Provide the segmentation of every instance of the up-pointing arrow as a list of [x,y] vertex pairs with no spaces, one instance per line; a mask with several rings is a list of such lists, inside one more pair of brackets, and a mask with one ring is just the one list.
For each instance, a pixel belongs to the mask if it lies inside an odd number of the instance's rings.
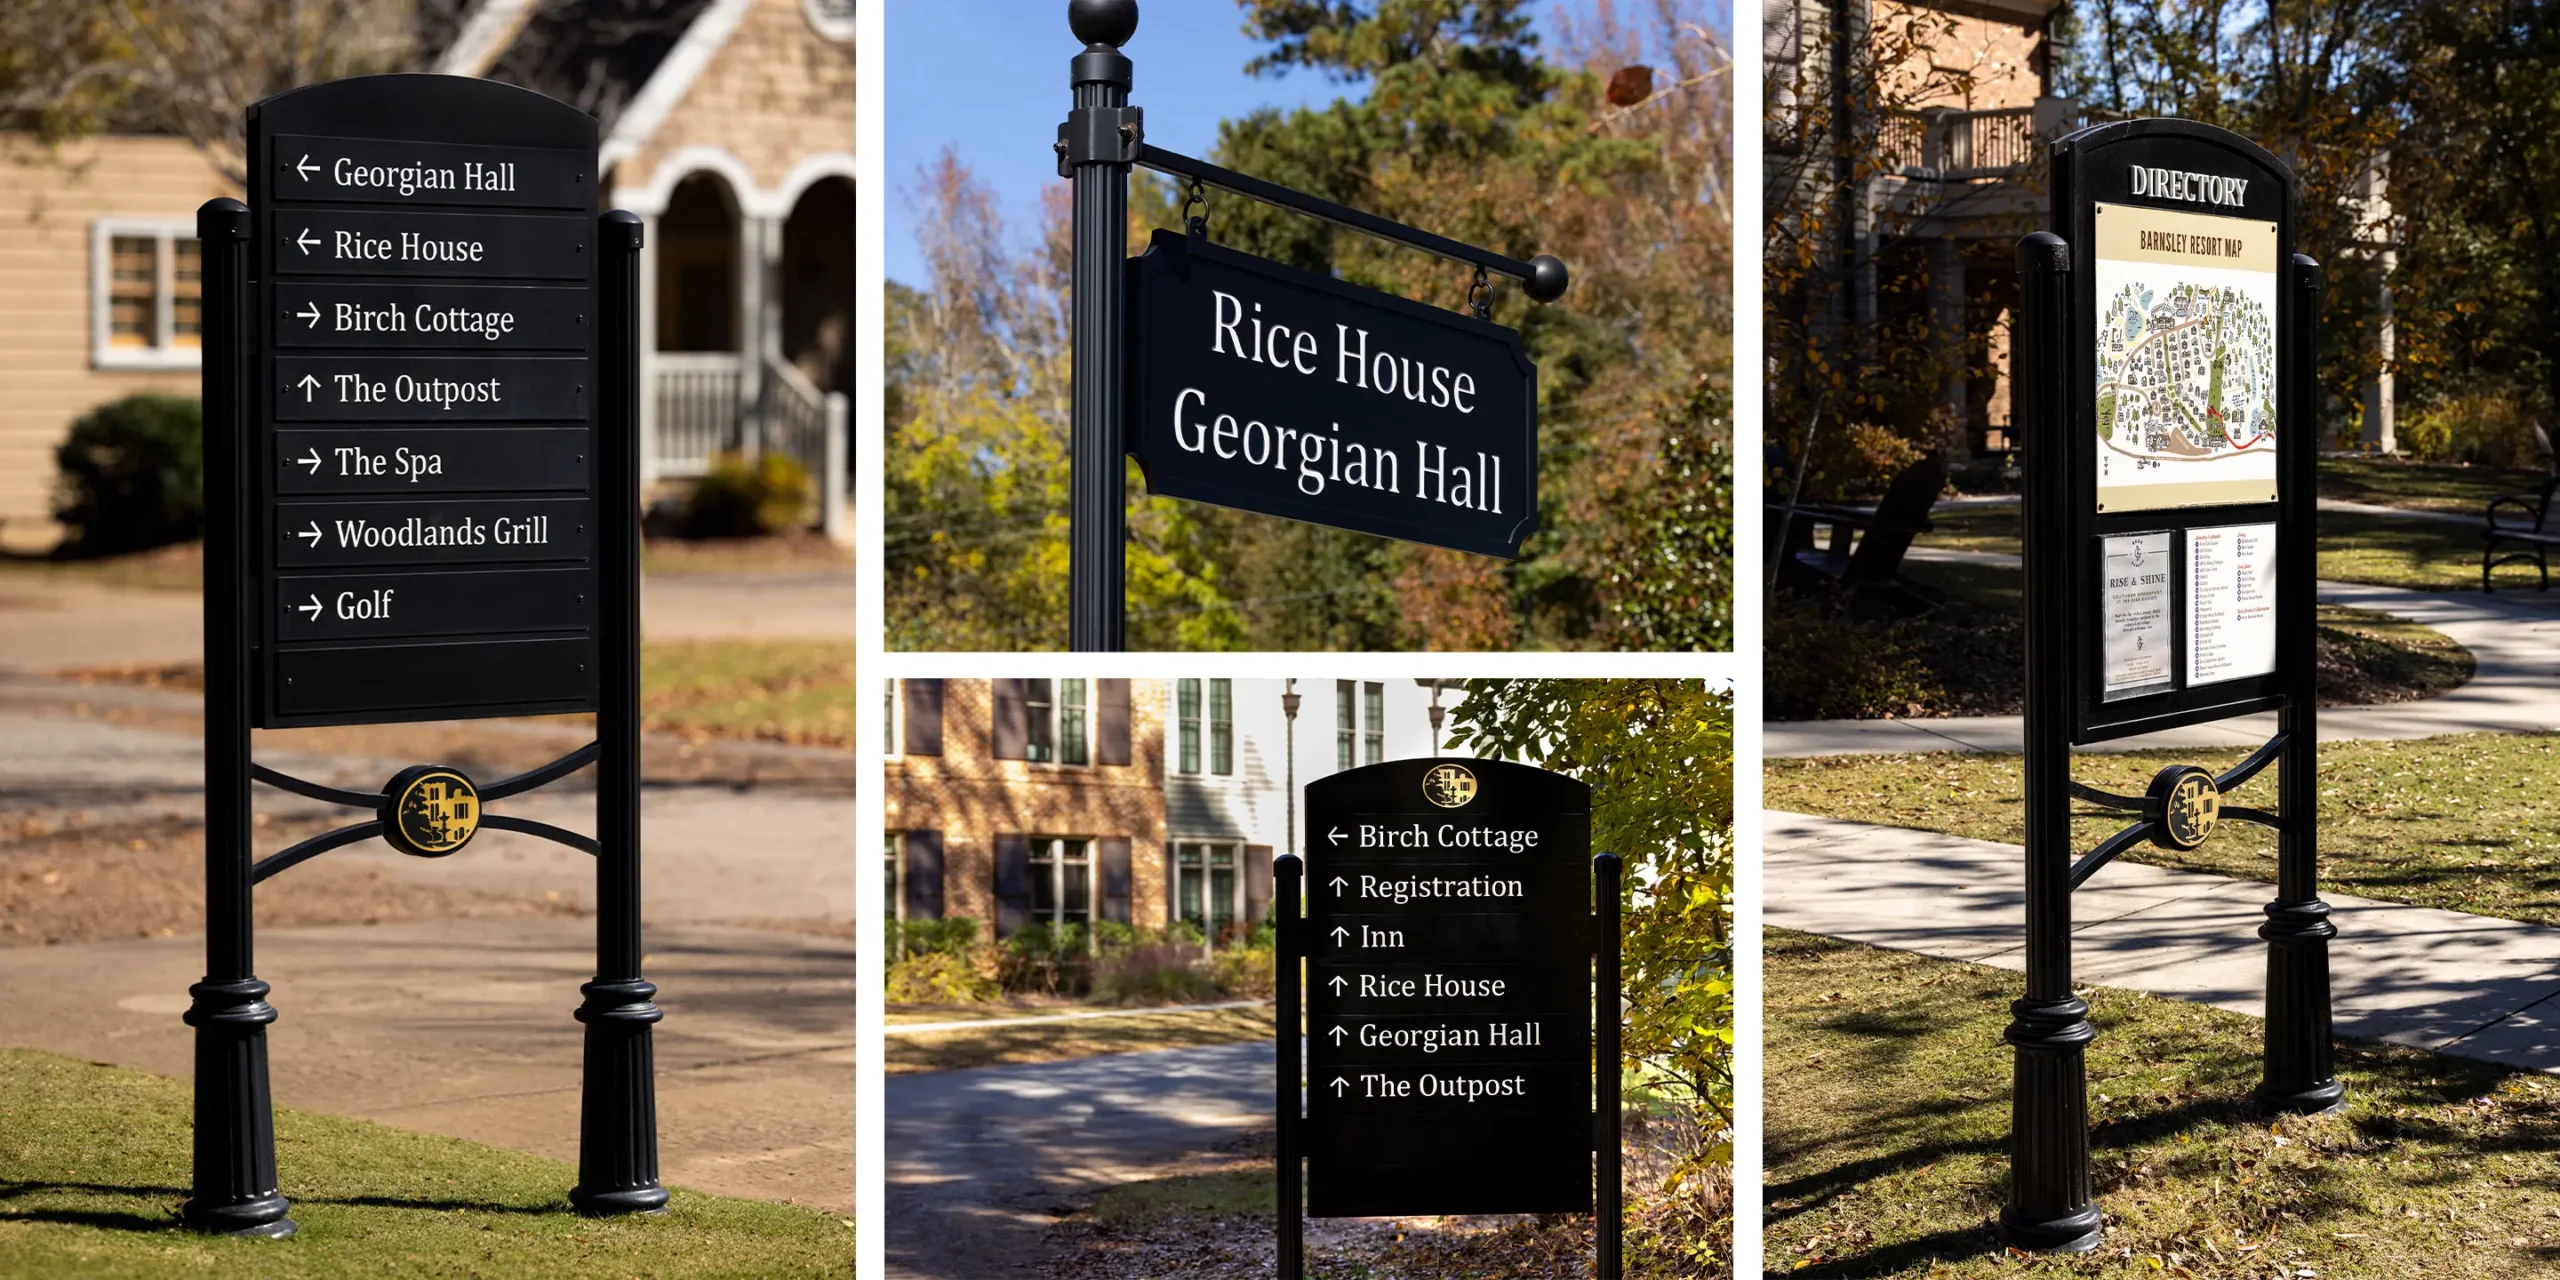
[[1338,1098],[1342,1097],[1347,1087],[1347,1081],[1338,1075],[1332,1083]]
[[1329,883],[1338,896],[1348,883],[1342,876],[1338,875],[1331,878]]
[[1339,1047],[1346,1032],[1338,1023],[1329,1033],[1332,1037],[1336,1046]]
[[323,607],[316,594],[310,596],[304,605],[292,606],[296,610],[305,613],[307,620],[316,620]]
[[322,314],[317,307],[315,302],[309,302],[303,311],[294,313],[297,317],[306,319],[306,328],[315,327],[318,320]]
[[316,446],[310,448],[304,458],[290,460],[306,467],[307,474],[315,474],[322,461],[321,456],[317,453]]
[[1345,837],[1344,833],[1337,826],[1328,832],[1329,839],[1337,848]]
[[1347,928],[1337,925],[1330,931],[1337,946],[1341,946],[1348,934]]
[[1333,988],[1333,993],[1338,997],[1346,984],[1346,980],[1340,975],[1336,975],[1331,978],[1329,983]]
[[307,257],[312,246],[323,242],[310,236],[307,226],[298,235],[294,242]]
[[323,535],[320,527],[314,519],[307,530],[293,533],[292,536],[300,537],[306,539],[309,546],[315,547]]
[[294,167],[295,170],[302,180],[307,182],[311,173],[318,171],[319,166],[309,164],[309,157],[306,152]]
[[311,402],[313,392],[320,384],[316,377],[310,374],[306,373],[304,377],[295,384],[305,391],[306,404]]

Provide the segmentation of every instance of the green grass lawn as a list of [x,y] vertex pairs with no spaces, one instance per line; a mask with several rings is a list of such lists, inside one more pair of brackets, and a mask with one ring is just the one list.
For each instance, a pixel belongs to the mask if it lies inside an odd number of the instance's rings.
[[649,730],[710,738],[749,738],[844,747],[854,745],[856,700],[855,645],[852,640],[732,641],[646,644],[642,654],[643,723]]
[[2318,461],[2318,496],[2325,499],[2478,515],[2493,498],[2535,488],[2544,477],[2537,472],[2462,465],[2430,464],[2383,458],[2355,458],[2333,457]]
[[[2320,544],[2317,573],[2324,580],[2367,583],[2436,592],[2477,591],[2482,540],[2478,527],[2437,520],[2330,511],[2319,513]],[[2019,551],[2019,507],[2000,506],[1937,511],[1932,517],[1933,531],[1918,538],[1919,546],[2017,555]],[[2531,589],[2539,579],[2529,568],[2513,568],[2501,575],[2499,586]],[[1953,566],[1915,563],[1906,566],[1911,577],[1933,583]],[[2485,500],[2468,508],[2448,507],[2476,515]]]
[[298,1277],[844,1276],[850,1274],[855,1234],[845,1218],[786,1205],[675,1191],[666,1214],[597,1221],[574,1216],[565,1200],[576,1170],[566,1163],[361,1121],[290,1111],[276,1113],[279,1170],[299,1233],[284,1242],[210,1237],[185,1230],[176,1217],[190,1178],[190,1088],[182,1082],[32,1051],[0,1050],[0,1275],[110,1277],[227,1276]]
[[2006,1192],[2011,1054],[2000,1038],[2021,980],[2013,973],[1774,930],[1765,937],[1765,1273],[1773,1275],[1940,1278],[2037,1275],[2470,1280],[2552,1274],[2560,1265],[2560,1206],[2553,1201],[2554,1153],[2560,1150],[2560,1080],[2403,1048],[2342,1042],[2336,1063],[2349,1103],[2341,1115],[2269,1119],[2246,1100],[2260,1066],[2261,1023],[2241,1014],[2109,988],[2084,988],[2099,1035],[2087,1054],[2094,1189],[2108,1229],[2098,1254],[2072,1259],[2009,1255],[1990,1229]]
[[[2339,893],[2560,926],[2560,735],[2476,734],[2396,742],[2350,741],[2322,745],[2319,832],[2322,885]],[[2015,843],[2023,841],[2020,755],[1945,753],[1770,760],[1763,765],[1766,807]],[[2254,825],[2227,823],[2196,852],[2178,853],[2144,844],[2124,855],[2129,860],[2269,882],[2274,878],[2274,835]],[[2117,793],[2139,793],[2157,769],[2176,762],[2221,769],[2248,754],[2243,749],[2085,754],[2075,760],[2075,778]],[[2084,850],[2127,823],[2127,817],[2083,806],[2074,825],[2075,842]],[[2272,767],[2230,796],[2233,803],[2273,806],[2278,767]]]

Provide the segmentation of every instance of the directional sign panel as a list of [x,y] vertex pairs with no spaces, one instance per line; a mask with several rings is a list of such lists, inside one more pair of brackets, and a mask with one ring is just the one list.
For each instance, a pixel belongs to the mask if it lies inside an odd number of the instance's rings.
[[1204,239],[1158,230],[1146,254],[1128,261],[1128,451],[1142,466],[1152,493],[1512,559],[1537,525],[1536,371],[1514,330],[1215,246]]
[[1307,787],[1307,1130],[1309,1212],[1317,1216],[1589,1212],[1593,1188],[1592,961],[1588,786],[1562,775],[1498,760],[1429,759],[1390,762],[1332,775]]
[[257,393],[263,463],[259,722],[270,727],[593,710],[597,685],[597,454],[596,123],[581,111],[509,86],[456,76],[383,76],[319,85],[264,101],[250,113]]

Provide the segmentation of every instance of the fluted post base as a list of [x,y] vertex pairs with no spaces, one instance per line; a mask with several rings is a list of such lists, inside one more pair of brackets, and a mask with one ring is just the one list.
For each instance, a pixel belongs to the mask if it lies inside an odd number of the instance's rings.
[[586,1026],[582,1088],[579,1184],[568,1196],[577,1212],[595,1216],[662,1211],[669,1194],[659,1183],[652,1027],[664,1014],[653,1002],[656,988],[645,980],[598,981],[583,985],[584,1002],[575,1016]]
[[2093,1203],[2089,1159],[2084,1047],[2096,1037],[2084,1001],[2074,997],[2050,1001],[2013,1001],[2013,1020],[2004,1037],[2015,1049],[2010,1200],[1999,1217],[2002,1238],[2018,1248],[2042,1252],[2080,1253],[2096,1249],[2102,1234],[2102,1217]]
[[192,1194],[182,1207],[182,1220],[197,1230],[255,1237],[290,1237],[297,1227],[287,1215],[290,1203],[280,1194],[274,1143],[266,1029],[279,1015],[265,1000],[269,984],[252,978],[201,982],[189,988],[192,1002],[183,1020],[196,1029]]
[[2261,1104],[2277,1112],[2311,1114],[2338,1110],[2344,1107],[2344,1086],[2335,1078],[2328,942],[2336,933],[2327,904],[2316,898],[2300,902],[2274,902],[2263,909],[2268,917],[2257,932],[2269,944],[2263,1078],[2253,1095]]

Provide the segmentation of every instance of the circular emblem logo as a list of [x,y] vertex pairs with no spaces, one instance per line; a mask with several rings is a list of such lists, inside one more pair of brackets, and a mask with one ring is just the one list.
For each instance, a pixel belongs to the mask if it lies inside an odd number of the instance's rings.
[[429,857],[445,856],[458,850],[474,836],[482,820],[480,796],[472,782],[458,771],[440,766],[418,766],[401,772],[386,788],[382,818],[385,839],[405,853]]
[[1444,763],[1429,770],[1423,777],[1422,790],[1428,800],[1439,807],[1455,809],[1470,803],[1478,795],[1478,783],[1474,774],[1462,765]]
[[2150,797],[2158,808],[2158,844],[2183,851],[2199,847],[2212,833],[2218,821],[2221,798],[2211,773],[2196,766],[2170,766],[2156,775],[2150,789]]

